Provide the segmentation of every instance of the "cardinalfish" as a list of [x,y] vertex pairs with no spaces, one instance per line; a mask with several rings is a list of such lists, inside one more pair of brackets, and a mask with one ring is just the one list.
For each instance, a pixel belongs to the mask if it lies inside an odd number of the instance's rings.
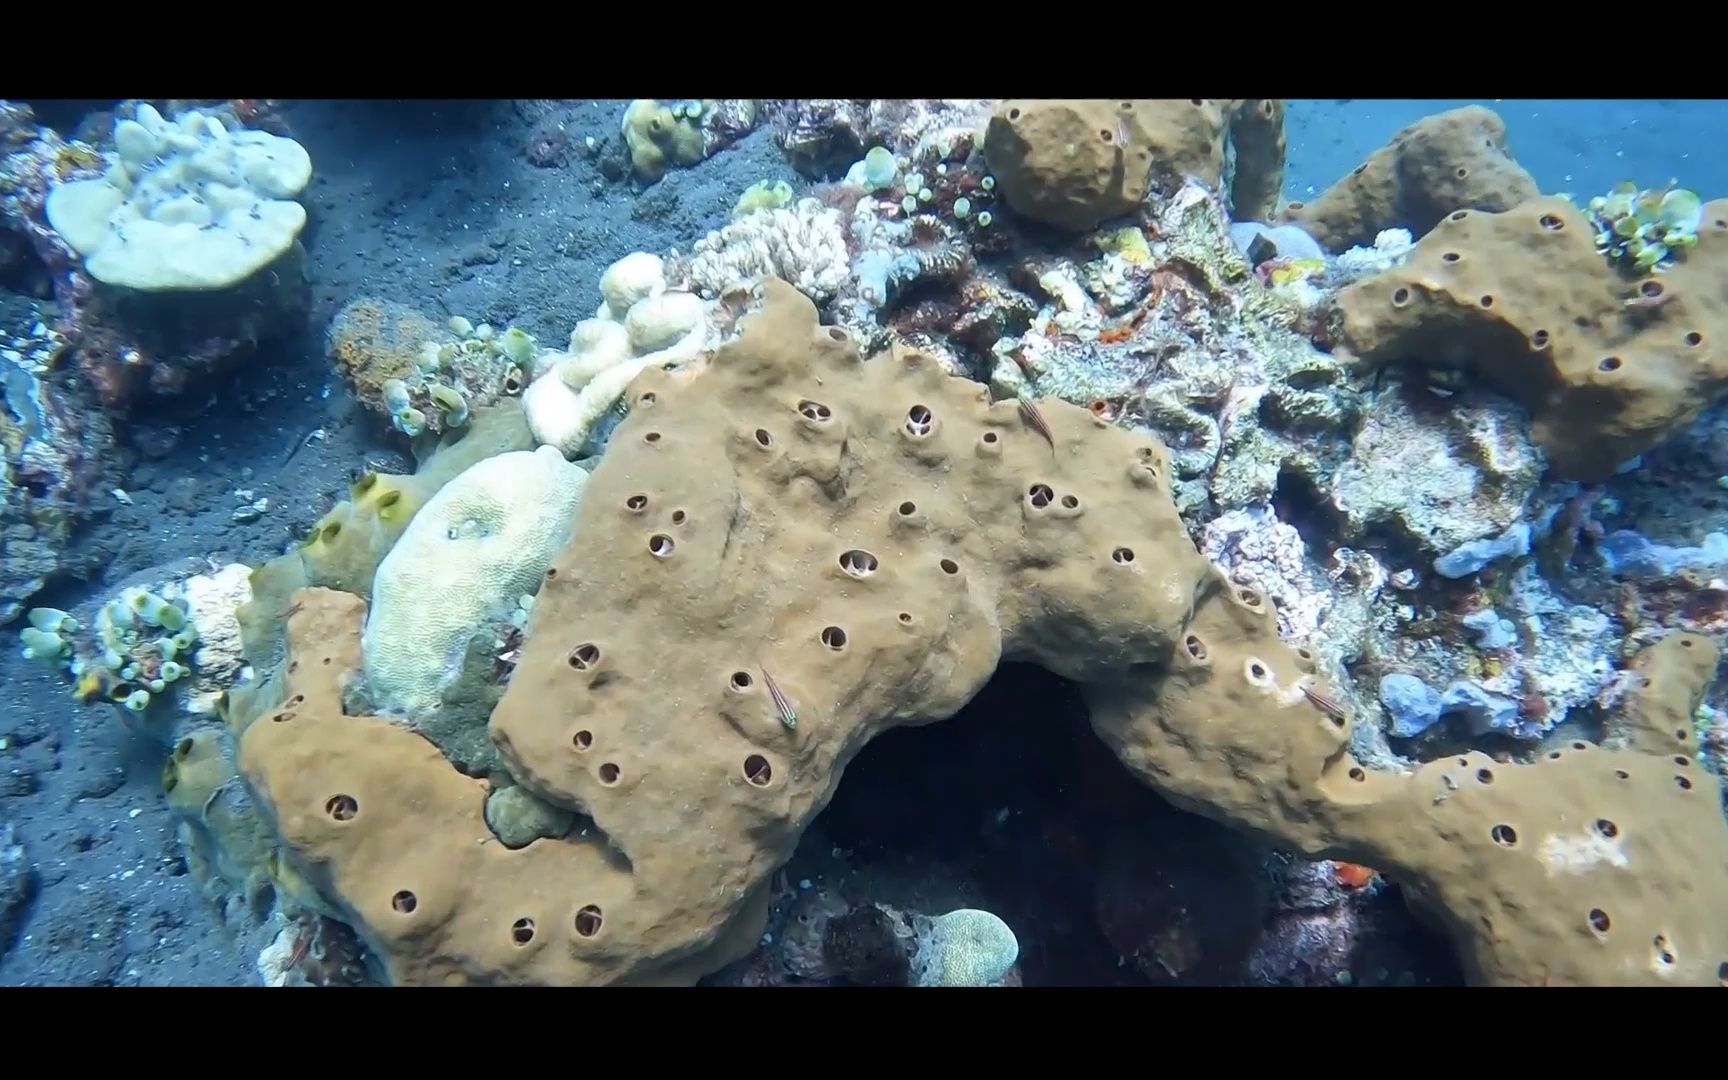
[[1024,397],[1017,398],[1020,416],[1025,422],[1043,436],[1050,445],[1054,454],[1055,446],[1053,434],[1041,412],[1033,401]]
[[797,724],[797,713],[770,673],[764,668],[763,673],[770,695],[778,711],[781,723],[787,730],[792,731],[796,730]]

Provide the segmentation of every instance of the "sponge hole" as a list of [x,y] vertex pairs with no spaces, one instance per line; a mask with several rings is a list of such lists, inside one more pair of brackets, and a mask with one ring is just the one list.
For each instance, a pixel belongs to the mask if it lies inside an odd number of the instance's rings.
[[526,946],[533,941],[535,934],[535,922],[530,918],[520,918],[513,923],[511,929],[511,940],[518,947]]
[[1677,958],[1668,940],[1665,935],[1659,934],[1652,939],[1652,946],[1655,960],[1661,967],[1671,967],[1677,962]]
[[772,781],[772,768],[766,757],[760,754],[751,754],[745,760],[743,766],[743,773],[747,781],[752,785],[758,787],[767,787]]
[[921,438],[929,436],[934,429],[934,419],[932,411],[925,405],[919,404],[911,407],[908,412],[905,427],[906,431],[914,437]]
[[582,643],[571,650],[567,657],[567,665],[574,670],[581,671],[587,671],[598,665],[601,655],[601,651],[598,646],[592,643]]
[[860,549],[853,549],[843,552],[839,557],[839,564],[844,571],[854,577],[862,579],[870,576],[879,568],[879,561],[873,553]]
[[582,907],[576,914],[574,921],[574,929],[579,936],[587,938],[595,937],[601,930],[603,923],[602,909],[596,905],[589,904]]

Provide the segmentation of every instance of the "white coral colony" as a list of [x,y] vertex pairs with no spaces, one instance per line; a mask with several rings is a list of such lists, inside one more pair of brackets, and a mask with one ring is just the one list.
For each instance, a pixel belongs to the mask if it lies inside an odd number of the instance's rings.
[[192,109],[171,123],[148,104],[138,106],[137,119],[120,121],[115,130],[116,160],[102,177],[59,184],[48,195],[44,209],[51,227],[85,260],[86,272],[104,284],[146,291],[223,289],[243,281],[289,251],[307,221],[305,208],[294,200],[310,180],[311,160],[299,142],[260,131],[227,129],[219,119]]

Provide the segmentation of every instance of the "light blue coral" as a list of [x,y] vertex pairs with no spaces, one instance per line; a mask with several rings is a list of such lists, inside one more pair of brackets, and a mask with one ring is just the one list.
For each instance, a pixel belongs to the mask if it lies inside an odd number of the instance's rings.
[[1728,568],[1728,533],[1714,532],[1705,535],[1700,545],[1683,547],[1658,543],[1633,530],[1616,530],[1603,537],[1597,544],[1597,549],[1611,573],[1621,577],[1652,579],[1671,577],[1683,570],[1711,572]]
[[1018,942],[1010,927],[996,915],[980,909],[959,909],[938,917],[916,920],[917,948],[913,963],[915,981],[919,986],[984,987],[998,985],[1018,958]]
[[1506,696],[1493,693],[1472,682],[1460,680],[1452,683],[1443,694],[1416,677],[1405,673],[1390,673],[1381,678],[1378,694],[1390,720],[1388,734],[1398,738],[1412,738],[1421,734],[1447,715],[1462,714],[1474,735],[1497,732],[1520,738],[1538,738],[1547,727],[1519,722],[1519,703]]

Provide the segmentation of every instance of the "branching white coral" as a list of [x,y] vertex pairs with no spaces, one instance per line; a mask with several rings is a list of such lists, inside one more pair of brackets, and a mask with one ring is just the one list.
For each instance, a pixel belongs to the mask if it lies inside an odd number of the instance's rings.
[[711,300],[736,287],[747,287],[770,275],[784,279],[819,304],[832,299],[848,281],[849,265],[841,213],[813,199],[801,199],[794,207],[756,211],[699,240],[681,271],[691,290]]
[[1408,257],[1414,243],[1411,232],[1404,229],[1390,229],[1379,232],[1372,247],[1360,246],[1352,248],[1338,255],[1337,267],[1347,281],[1354,281],[1401,265]]

